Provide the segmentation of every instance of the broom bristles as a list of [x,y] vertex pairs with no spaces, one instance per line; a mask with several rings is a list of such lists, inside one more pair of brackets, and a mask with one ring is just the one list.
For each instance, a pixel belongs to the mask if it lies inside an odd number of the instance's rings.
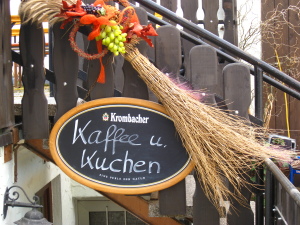
[[[44,22],[48,21],[50,25],[52,25],[57,22],[65,20],[65,18],[57,17],[55,16],[60,13],[62,8],[63,8],[62,1],[60,0],[27,0],[29,1],[24,1],[20,4],[19,13],[22,23],[28,23],[28,22],[40,24]],[[72,5],[72,4],[76,3],[76,0],[65,0],[68,4]]]
[[[263,145],[262,140],[266,133],[262,128],[249,127],[249,122],[244,119],[231,115],[217,108],[202,103],[195,99],[188,91],[180,89],[164,74],[159,70],[145,57],[135,48],[133,44],[126,44],[126,54],[124,54],[125,59],[129,61],[154,94],[158,97],[159,101],[163,104],[173,121],[177,131],[182,140],[184,146],[193,160],[198,177],[201,182],[204,192],[221,214],[223,213],[220,202],[233,198],[237,200],[242,204],[245,199],[240,192],[241,187],[249,185],[246,179],[247,173],[257,165],[263,163],[266,158],[273,158],[283,160],[290,160],[290,152],[277,151]],[[224,175],[235,189],[234,192],[229,191],[222,179]]]

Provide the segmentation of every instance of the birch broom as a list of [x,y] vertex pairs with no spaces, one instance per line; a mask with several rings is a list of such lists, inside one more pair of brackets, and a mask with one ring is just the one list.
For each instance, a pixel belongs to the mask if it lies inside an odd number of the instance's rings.
[[[107,6],[104,0],[98,0],[90,7],[98,7],[96,11],[97,15],[92,11],[88,11],[86,6],[83,6],[80,0],[75,3],[55,0],[32,0],[22,4],[21,12],[27,19],[26,21],[41,22],[46,18],[53,23],[63,19],[63,25],[72,21],[77,21],[70,35],[71,46],[78,54],[88,59],[99,58],[101,64],[101,59],[108,50],[116,55],[121,53],[126,60],[130,62],[133,67],[163,105],[173,120],[176,129],[183,143],[193,162],[204,192],[222,215],[220,202],[229,200],[233,198],[243,203],[244,199],[240,192],[241,187],[249,185],[246,180],[246,172],[270,158],[282,160],[290,160],[290,152],[264,146],[264,137],[267,131],[262,128],[248,126],[248,122],[241,118],[229,114],[213,106],[202,103],[194,96],[193,92],[179,87],[171,79],[158,69],[144,56],[138,50],[135,46],[139,41],[144,40],[152,47],[151,41],[147,36],[156,34],[151,25],[145,26],[140,25],[134,10],[126,0],[115,1],[123,5],[125,9],[120,11],[111,6]],[[80,50],[75,43],[75,36],[80,25],[92,25],[92,31],[87,38],[90,40],[96,39],[99,55],[89,55]],[[104,32],[108,33],[109,29],[107,26],[118,26],[126,36],[124,47],[116,50],[104,44],[106,38]],[[234,192],[230,192],[223,181],[223,176],[227,178],[234,188]],[[35,10],[42,6],[51,9],[47,16],[47,9],[41,13]],[[105,82],[105,76],[100,72],[98,82]]]

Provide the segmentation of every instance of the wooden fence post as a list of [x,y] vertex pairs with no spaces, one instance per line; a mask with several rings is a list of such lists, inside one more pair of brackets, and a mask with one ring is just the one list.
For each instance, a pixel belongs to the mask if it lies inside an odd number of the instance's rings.
[[235,45],[238,45],[237,25],[237,17],[236,0],[223,0],[223,8],[225,13],[224,26],[225,30],[224,31],[224,35],[223,39]]
[[[223,76],[224,74],[224,98],[230,113],[236,114],[249,120],[248,112],[251,101],[250,73],[249,67],[241,63],[236,63],[234,64],[230,64],[224,67]],[[236,225],[240,224],[247,225],[254,225],[254,215],[251,209],[250,205],[250,201],[252,194],[252,192],[248,190],[252,187],[242,187],[240,191],[245,198],[246,199],[245,206],[242,205],[234,199],[232,201],[229,209],[231,213],[227,214],[227,220],[229,225]],[[251,182],[249,176],[251,176],[251,171],[245,171],[246,175],[245,179],[249,182]],[[234,190],[231,184],[229,184],[230,191],[234,191]]]
[[204,92],[221,96],[223,95],[223,80],[221,74],[218,73],[218,58],[216,52],[214,48],[210,46],[203,45],[201,46],[196,46],[191,49],[189,57],[190,57],[190,74],[188,74],[187,78],[193,86],[195,90],[201,90]]
[[[172,79],[176,79],[179,75],[179,71],[181,64],[181,50],[180,31],[173,26],[169,25],[167,26],[163,26],[157,29],[158,36],[156,38],[156,44],[155,48],[156,56],[156,67],[161,70],[167,73],[171,74]],[[186,215],[186,202],[185,179],[177,184],[167,189],[163,190],[159,192],[159,207],[161,215],[168,215],[172,216],[177,215]]]
[[78,97],[77,90],[78,61],[78,55],[73,50],[70,45],[69,38],[70,28],[69,24],[65,29],[60,29],[60,23],[56,23],[53,27],[54,40],[53,59],[54,70],[56,83],[55,84],[55,95],[57,110],[55,117],[55,122],[65,113],[69,110],[76,106]]
[[[114,78],[113,63],[114,57],[112,53],[108,52],[103,58],[103,63],[105,70],[105,72],[106,80],[104,84],[99,83],[96,81],[101,70],[100,64],[100,60],[99,59],[91,60],[88,61],[87,78],[87,91],[88,89],[90,99],[92,100],[100,98],[109,97],[113,97],[114,95]],[[88,53],[91,54],[98,54],[97,49],[96,42],[97,41],[93,40],[89,42],[88,49]]]
[[[217,69],[218,64],[217,60],[217,56],[215,51],[212,47],[208,46],[196,46],[191,49],[189,57],[190,66],[190,73],[188,78],[196,90],[203,90],[207,96],[205,102],[211,104],[215,104],[214,95],[216,93],[222,93],[222,85],[219,84],[220,81]],[[201,187],[201,180],[198,179],[197,174],[195,174],[196,187],[195,192],[193,199],[193,224],[196,225],[218,225],[220,222],[220,217],[218,212],[213,204],[209,200],[205,195]]]
[[0,106],[1,104],[0,111],[0,129],[8,127],[14,125],[13,96],[12,73],[11,75],[12,70],[11,53],[11,31],[10,26],[11,28],[10,13],[10,0],[2,0],[0,3]]
[[[172,12],[176,12],[177,8],[177,0],[161,0],[160,2],[161,6],[162,6],[172,11]],[[163,18],[164,20],[173,25],[177,25],[175,23],[171,21],[166,18]]]
[[34,23],[21,24],[20,33],[20,49],[23,65],[23,73],[24,95],[22,101],[23,110],[22,115],[24,139],[37,139],[48,138],[49,134],[48,107],[46,98],[44,92],[45,75],[44,64],[44,58],[45,54],[44,49],[44,36],[43,27]]
[[[198,6],[198,0],[191,0],[187,1],[181,1],[181,7],[183,11],[183,17],[188,20],[197,24],[198,22],[196,15],[197,14]],[[192,42],[185,40],[187,39],[182,38],[182,49],[184,57],[184,61],[185,75],[189,74],[189,66],[188,68],[189,62],[189,53],[193,46],[194,48],[195,44],[191,43]],[[192,33],[186,29],[184,29],[185,32],[190,33]]]
[[219,0],[202,0],[202,4],[204,13],[205,13],[204,22],[204,28],[209,31],[216,35],[218,35],[218,22],[217,12],[219,8]]
[[[124,78],[123,97],[133,97],[143,99],[149,99],[149,95],[147,86],[141,78],[140,78],[138,73],[132,66],[129,62],[125,60],[124,63],[123,68]],[[136,9],[136,13],[137,13],[141,24],[147,24],[148,18],[147,20],[147,15],[145,9],[138,7]],[[142,40],[137,46],[142,55],[146,55],[148,46],[146,45],[148,44],[143,41]]]
[[174,77],[175,78],[179,75],[179,71],[182,63],[181,56],[181,46],[180,33],[178,29],[171,25],[167,25],[161,27],[157,29],[158,36],[156,38],[156,43],[155,50],[156,60],[155,58],[156,63],[156,67],[166,73],[168,73]]

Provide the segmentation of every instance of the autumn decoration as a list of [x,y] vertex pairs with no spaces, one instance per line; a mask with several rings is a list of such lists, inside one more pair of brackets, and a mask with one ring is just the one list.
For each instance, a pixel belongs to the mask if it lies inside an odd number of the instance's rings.
[[[189,91],[181,88],[177,85],[165,74],[158,69],[144,56],[135,47],[138,42],[146,41],[150,46],[154,46],[148,36],[156,36],[157,34],[151,24],[141,25],[134,9],[127,0],[114,0],[122,6],[122,10],[107,4],[107,0],[96,0],[92,5],[85,5],[79,0],[75,2],[68,0],[29,0],[22,3],[21,10],[21,15],[25,18],[24,22],[35,22],[40,23],[47,20],[52,24],[60,21],[62,30],[66,24],[73,23],[72,31],[69,39],[72,47],[79,55],[88,59],[99,59],[102,66],[98,80],[101,84],[105,82],[105,76],[102,61],[102,57],[109,51],[116,55],[121,54],[133,67],[140,75],[150,89],[164,106],[172,119],[185,148],[191,157],[203,189],[207,196],[222,214],[220,202],[233,198],[243,203],[244,199],[240,192],[242,186],[248,185],[246,172],[263,163],[265,159],[272,158],[286,161],[290,159],[290,153],[264,145],[264,138],[267,132],[260,127],[249,126],[249,122],[211,105],[204,104]],[[75,36],[80,26],[91,26],[91,31],[88,36],[88,40],[96,40],[97,44],[98,54],[90,55],[78,48],[75,41]],[[235,187],[234,192],[230,191],[224,182],[224,176]]]

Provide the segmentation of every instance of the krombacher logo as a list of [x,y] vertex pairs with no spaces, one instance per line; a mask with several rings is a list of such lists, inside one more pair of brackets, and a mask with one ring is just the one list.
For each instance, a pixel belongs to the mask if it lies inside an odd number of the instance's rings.
[[129,114],[125,115],[118,115],[115,113],[111,113],[110,116],[110,122],[115,122],[132,123],[148,123],[149,117],[142,117],[139,113],[137,116],[133,116]]

